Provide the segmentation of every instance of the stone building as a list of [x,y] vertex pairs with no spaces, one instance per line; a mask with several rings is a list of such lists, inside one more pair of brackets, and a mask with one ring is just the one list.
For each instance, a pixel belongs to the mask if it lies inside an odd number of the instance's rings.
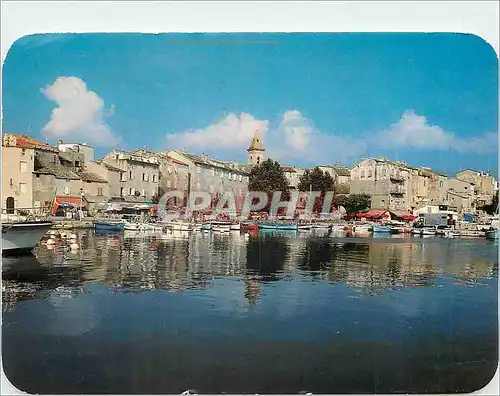
[[27,140],[19,135],[4,134],[2,140],[2,214],[6,213],[15,214],[18,208],[33,208],[33,176],[35,153],[34,149],[37,145],[33,142]]
[[60,153],[77,153],[81,155],[82,165],[91,161],[94,161],[94,148],[86,143],[65,143],[61,140],[57,142],[57,147]]
[[265,158],[264,153],[265,150],[262,143],[259,132],[257,130],[254,134],[253,138],[249,147],[247,150],[248,152],[248,164],[252,166],[254,165],[258,165],[263,162]]
[[174,206],[181,206],[186,205],[189,194],[190,177],[189,166],[180,160],[172,157],[167,154],[154,152],[145,149],[136,151],[145,156],[153,156],[158,159],[159,167],[159,189],[164,192],[169,191],[179,191],[183,192],[184,198],[183,200],[174,199]]
[[119,195],[122,201],[129,202],[149,202],[158,194],[159,178],[159,162],[157,158],[153,156],[142,155],[140,152],[128,152],[120,150],[114,150],[102,158],[100,162],[108,164],[125,172],[120,172],[120,191]]
[[51,210],[54,214],[62,203],[83,207],[85,204],[81,201],[83,190],[81,177],[75,172],[60,165],[49,165],[39,168],[33,172],[33,199],[35,207],[41,207],[45,210]]
[[447,189],[446,197],[447,199],[447,203],[450,207],[450,209],[454,209],[460,212],[466,212],[470,213],[475,211],[476,208],[475,203],[475,186],[469,182],[455,178],[449,178],[446,183]]
[[350,193],[358,194],[363,193],[367,194],[371,196],[371,207],[375,208],[404,211],[410,209],[408,186],[412,170],[406,163],[398,163],[390,161],[385,158],[368,158],[362,160],[351,170]]
[[205,155],[196,155],[180,150],[171,150],[165,154],[172,159],[187,165],[189,170],[189,191],[202,191],[210,193],[213,199],[224,192],[232,191],[235,197],[237,207],[239,210],[248,191],[249,173],[250,168],[246,165],[212,159]]
[[486,172],[478,171],[470,169],[466,169],[457,173],[456,179],[462,180],[474,185],[475,196],[474,198],[476,206],[479,207],[491,204],[496,190],[496,182],[495,178]]
[[82,181],[83,195],[87,208],[89,212],[94,212],[99,209],[101,205],[109,201],[109,185],[107,180],[95,173],[89,172],[82,172],[80,175]]
[[122,194],[125,190],[125,175],[126,171],[121,169],[117,167],[104,162],[97,160],[99,161],[90,161],[85,164],[85,171],[98,175],[101,178],[106,180],[108,184],[107,194],[106,196],[112,201],[117,201],[122,200]]

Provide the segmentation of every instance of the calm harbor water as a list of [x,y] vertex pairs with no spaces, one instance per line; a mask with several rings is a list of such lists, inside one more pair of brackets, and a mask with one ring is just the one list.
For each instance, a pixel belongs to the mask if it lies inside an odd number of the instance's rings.
[[493,376],[498,360],[498,244],[482,239],[400,238],[339,238],[316,236],[179,233],[159,236],[96,234],[92,230],[78,233],[79,251],[73,254],[63,240],[52,247],[38,246],[35,257],[3,259],[3,317],[2,340],[3,364],[9,380],[20,389],[32,393],[178,393],[192,388],[201,393],[312,393],[467,392],[484,387]]

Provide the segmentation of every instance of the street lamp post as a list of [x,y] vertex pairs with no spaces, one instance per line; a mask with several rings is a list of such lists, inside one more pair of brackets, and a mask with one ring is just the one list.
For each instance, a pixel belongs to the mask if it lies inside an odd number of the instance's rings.
[[82,220],[82,214],[83,204],[84,192],[83,188],[80,188],[80,198],[79,215],[79,220]]

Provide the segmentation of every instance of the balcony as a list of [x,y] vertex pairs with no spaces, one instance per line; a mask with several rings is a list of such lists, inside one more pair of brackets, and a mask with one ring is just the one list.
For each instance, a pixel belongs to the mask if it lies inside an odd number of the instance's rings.
[[405,189],[401,186],[392,186],[390,189],[390,194],[395,195],[404,195],[406,193]]
[[403,176],[400,174],[398,173],[394,173],[390,175],[390,180],[398,182],[403,182],[405,180]]

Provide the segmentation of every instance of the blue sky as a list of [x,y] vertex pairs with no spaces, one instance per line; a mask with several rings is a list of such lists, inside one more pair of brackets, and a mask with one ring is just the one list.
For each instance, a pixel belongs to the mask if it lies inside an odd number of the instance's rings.
[[21,38],[12,47],[5,60],[3,78],[3,128],[4,132],[27,133],[54,144],[60,138],[66,142],[83,141],[93,144],[99,156],[116,147],[127,149],[147,147],[156,150],[183,148],[199,153],[203,152],[224,160],[246,161],[246,149],[255,129],[261,133],[268,155],[284,163],[305,166],[338,162],[349,165],[363,157],[382,155],[450,173],[468,167],[496,172],[498,155],[498,61],[493,49],[480,38],[470,35],[444,34],[368,34],[173,34],[165,35],[118,34],[38,35]]

